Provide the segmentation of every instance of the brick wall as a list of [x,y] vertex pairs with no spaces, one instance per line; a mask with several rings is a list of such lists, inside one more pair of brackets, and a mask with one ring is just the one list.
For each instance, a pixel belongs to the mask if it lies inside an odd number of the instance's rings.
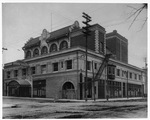
[[126,42],[125,44],[125,42],[120,40],[116,37],[111,37],[113,38],[108,38],[106,42],[107,48],[108,46],[108,49],[116,55],[116,59],[123,62],[128,63],[128,46]]
[[[62,89],[63,85],[67,82],[71,82],[74,86],[74,87],[77,92],[77,74],[71,75],[64,75],[66,74],[60,75],[59,73],[59,76],[55,77],[50,77],[46,79],[46,97],[51,98],[62,98]],[[76,97],[77,99],[77,96]]]
[[[71,47],[78,46],[80,46],[85,47],[86,43],[86,39],[83,34],[81,34],[77,36],[71,38]],[[88,41],[87,39],[88,46],[87,44],[88,49],[95,51],[95,33],[96,32],[92,31],[90,36],[88,36]]]

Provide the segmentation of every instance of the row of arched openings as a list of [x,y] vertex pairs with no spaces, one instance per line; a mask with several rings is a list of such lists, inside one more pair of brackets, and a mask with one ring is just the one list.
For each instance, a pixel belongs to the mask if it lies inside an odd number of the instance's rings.
[[[66,41],[62,41],[64,42],[61,42],[59,49],[60,50],[62,50],[68,48],[68,43]],[[50,46],[49,52],[59,51],[58,50],[57,45],[54,43]],[[41,55],[49,53],[48,52],[48,48],[45,46],[43,46],[41,50]],[[39,56],[40,54],[40,52],[38,48],[34,49],[33,53],[33,57]],[[31,58],[31,51],[27,51],[26,56],[26,58]]]

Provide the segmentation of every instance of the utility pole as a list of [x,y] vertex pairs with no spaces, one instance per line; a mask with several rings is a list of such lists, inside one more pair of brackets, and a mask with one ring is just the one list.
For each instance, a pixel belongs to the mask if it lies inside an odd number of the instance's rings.
[[86,48],[85,46],[86,50],[86,69],[85,76],[86,74],[85,81],[85,101],[87,101],[87,42],[88,36],[89,36],[91,31],[89,30],[90,24],[89,26],[89,22],[91,22],[91,17],[87,14],[83,12],[83,13],[82,17],[86,19],[86,21],[83,21],[81,22],[87,26],[81,28],[83,28],[83,31],[82,31],[84,34],[86,38]]
[[109,93],[108,86],[109,88],[108,83],[108,63],[106,66],[106,71],[107,71],[106,75],[107,73],[106,78],[107,76],[106,83],[106,89],[107,93],[106,96],[107,102],[109,99],[109,95],[108,91]]
[[94,75],[94,62],[92,60],[92,66],[93,78],[92,84],[93,86],[93,96],[94,102],[96,100],[95,97],[95,88]]

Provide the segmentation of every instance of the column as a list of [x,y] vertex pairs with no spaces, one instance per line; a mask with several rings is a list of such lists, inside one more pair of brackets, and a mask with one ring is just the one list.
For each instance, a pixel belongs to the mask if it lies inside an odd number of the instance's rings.
[[123,82],[121,82],[121,96],[123,99]]

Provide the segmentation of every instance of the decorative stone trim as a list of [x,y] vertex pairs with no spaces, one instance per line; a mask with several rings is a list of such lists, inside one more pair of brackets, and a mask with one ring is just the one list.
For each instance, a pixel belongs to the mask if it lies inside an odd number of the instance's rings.
[[106,53],[106,34],[104,34],[104,56]]
[[99,53],[99,31],[97,30],[95,30],[95,52]]

